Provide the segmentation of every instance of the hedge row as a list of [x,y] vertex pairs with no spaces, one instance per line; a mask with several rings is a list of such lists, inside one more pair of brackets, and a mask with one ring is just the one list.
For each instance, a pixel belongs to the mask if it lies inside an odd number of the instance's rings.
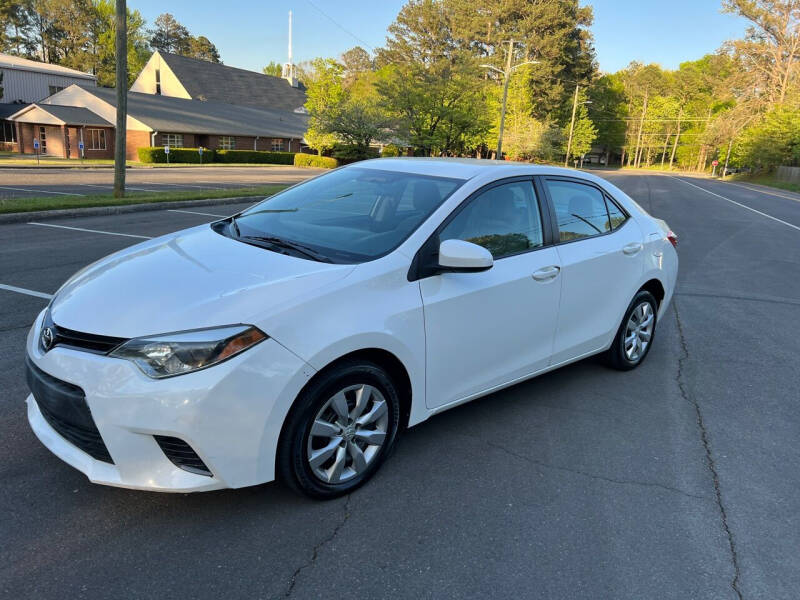
[[[201,163],[201,158],[198,148],[170,148],[169,162],[176,163]],[[163,147],[142,147],[137,150],[139,160],[144,163],[167,163],[167,157]],[[204,149],[202,157],[202,163],[208,163],[214,161],[215,150]]]
[[[294,161],[294,153],[288,152],[255,151],[247,150],[215,150],[203,148],[202,163],[218,162],[223,163],[243,163],[291,165]],[[169,162],[176,163],[192,163],[199,164],[201,160],[199,148],[170,148]],[[137,150],[139,159],[142,163],[167,163],[167,158],[163,147],[142,147]]]
[[325,168],[332,169],[338,167],[339,163],[335,158],[302,153],[298,153],[294,155],[294,166],[301,166]]
[[216,150],[216,162],[231,163],[250,163],[271,164],[292,165],[294,160],[295,153],[288,152],[255,151],[249,150]]

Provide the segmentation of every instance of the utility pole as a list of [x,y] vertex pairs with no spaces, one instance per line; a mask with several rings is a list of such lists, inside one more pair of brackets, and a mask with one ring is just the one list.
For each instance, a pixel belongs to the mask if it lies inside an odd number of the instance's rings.
[[575,117],[576,113],[578,96],[579,90],[579,84],[576,84],[572,112],[570,130],[567,149],[566,153],[564,166],[568,168],[568,164],[571,150],[573,136]]
[[502,74],[504,78],[501,111],[498,140],[496,154],[496,159],[501,159],[502,155],[502,143],[504,131],[504,125],[507,106],[507,97],[511,74],[516,69],[521,66],[529,64],[538,64],[538,61],[526,61],[512,66],[514,44],[515,40],[512,39],[508,41],[508,55],[506,61],[506,66],[503,71],[492,65],[481,65],[482,67],[490,69]]
[[640,164],[640,159],[641,141],[643,129],[643,125],[646,114],[649,94],[649,89],[646,89],[644,98],[642,114],[641,113],[640,124],[637,139],[636,151],[634,157],[634,168],[638,168]]
[[127,17],[126,0],[116,0],[116,77],[115,81],[116,87],[116,121],[114,161],[114,182],[113,197],[118,198],[124,197],[125,191],[127,99],[127,87],[128,83],[127,64]]

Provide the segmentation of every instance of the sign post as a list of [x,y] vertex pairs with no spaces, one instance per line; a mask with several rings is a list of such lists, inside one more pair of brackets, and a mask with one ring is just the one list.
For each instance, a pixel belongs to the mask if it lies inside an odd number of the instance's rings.
[[715,159],[716,160],[712,161],[712,177],[715,177],[716,168],[719,164],[719,161]]
[[33,142],[33,146],[36,154],[37,160],[37,167],[39,164],[39,148],[40,146],[38,138],[34,138]]
[[204,150],[202,146],[201,145],[198,149],[198,151],[200,159],[200,164],[202,167],[203,161],[203,152]]
[[79,151],[81,162],[83,161],[84,157],[84,142],[82,141],[80,141],[78,145],[79,147]]
[[169,145],[165,145],[164,148],[165,153],[166,157],[167,164],[169,164],[169,159],[170,149]]

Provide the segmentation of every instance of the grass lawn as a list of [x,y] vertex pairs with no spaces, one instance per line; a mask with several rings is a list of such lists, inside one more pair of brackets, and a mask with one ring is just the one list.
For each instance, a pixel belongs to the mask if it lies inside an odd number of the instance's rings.
[[289,186],[280,184],[275,184],[246,188],[219,190],[209,190],[129,193],[125,198],[119,199],[107,194],[89,195],[81,197],[51,197],[0,198],[0,214],[7,213],[61,209],[106,206],[117,206],[148,203],[165,203],[179,201],[235,197],[265,197],[276,193]]
[[726,178],[726,180],[747,183],[752,183],[800,193],[800,184],[786,182],[778,180],[773,176],[765,175],[749,176],[745,174],[739,174]]

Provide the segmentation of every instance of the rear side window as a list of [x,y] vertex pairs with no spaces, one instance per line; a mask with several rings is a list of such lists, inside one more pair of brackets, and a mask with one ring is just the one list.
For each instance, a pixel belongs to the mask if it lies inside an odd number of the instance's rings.
[[609,214],[611,228],[615,230],[623,224],[627,220],[627,216],[622,211],[610,198],[606,197],[606,203]]
[[556,211],[560,241],[565,242],[599,235],[611,231],[611,224],[603,193],[595,187],[571,181],[547,179],[546,183]]
[[482,246],[491,252],[495,260],[543,246],[542,224],[531,181],[517,181],[490,188],[471,200],[440,233],[439,240],[460,239]]

